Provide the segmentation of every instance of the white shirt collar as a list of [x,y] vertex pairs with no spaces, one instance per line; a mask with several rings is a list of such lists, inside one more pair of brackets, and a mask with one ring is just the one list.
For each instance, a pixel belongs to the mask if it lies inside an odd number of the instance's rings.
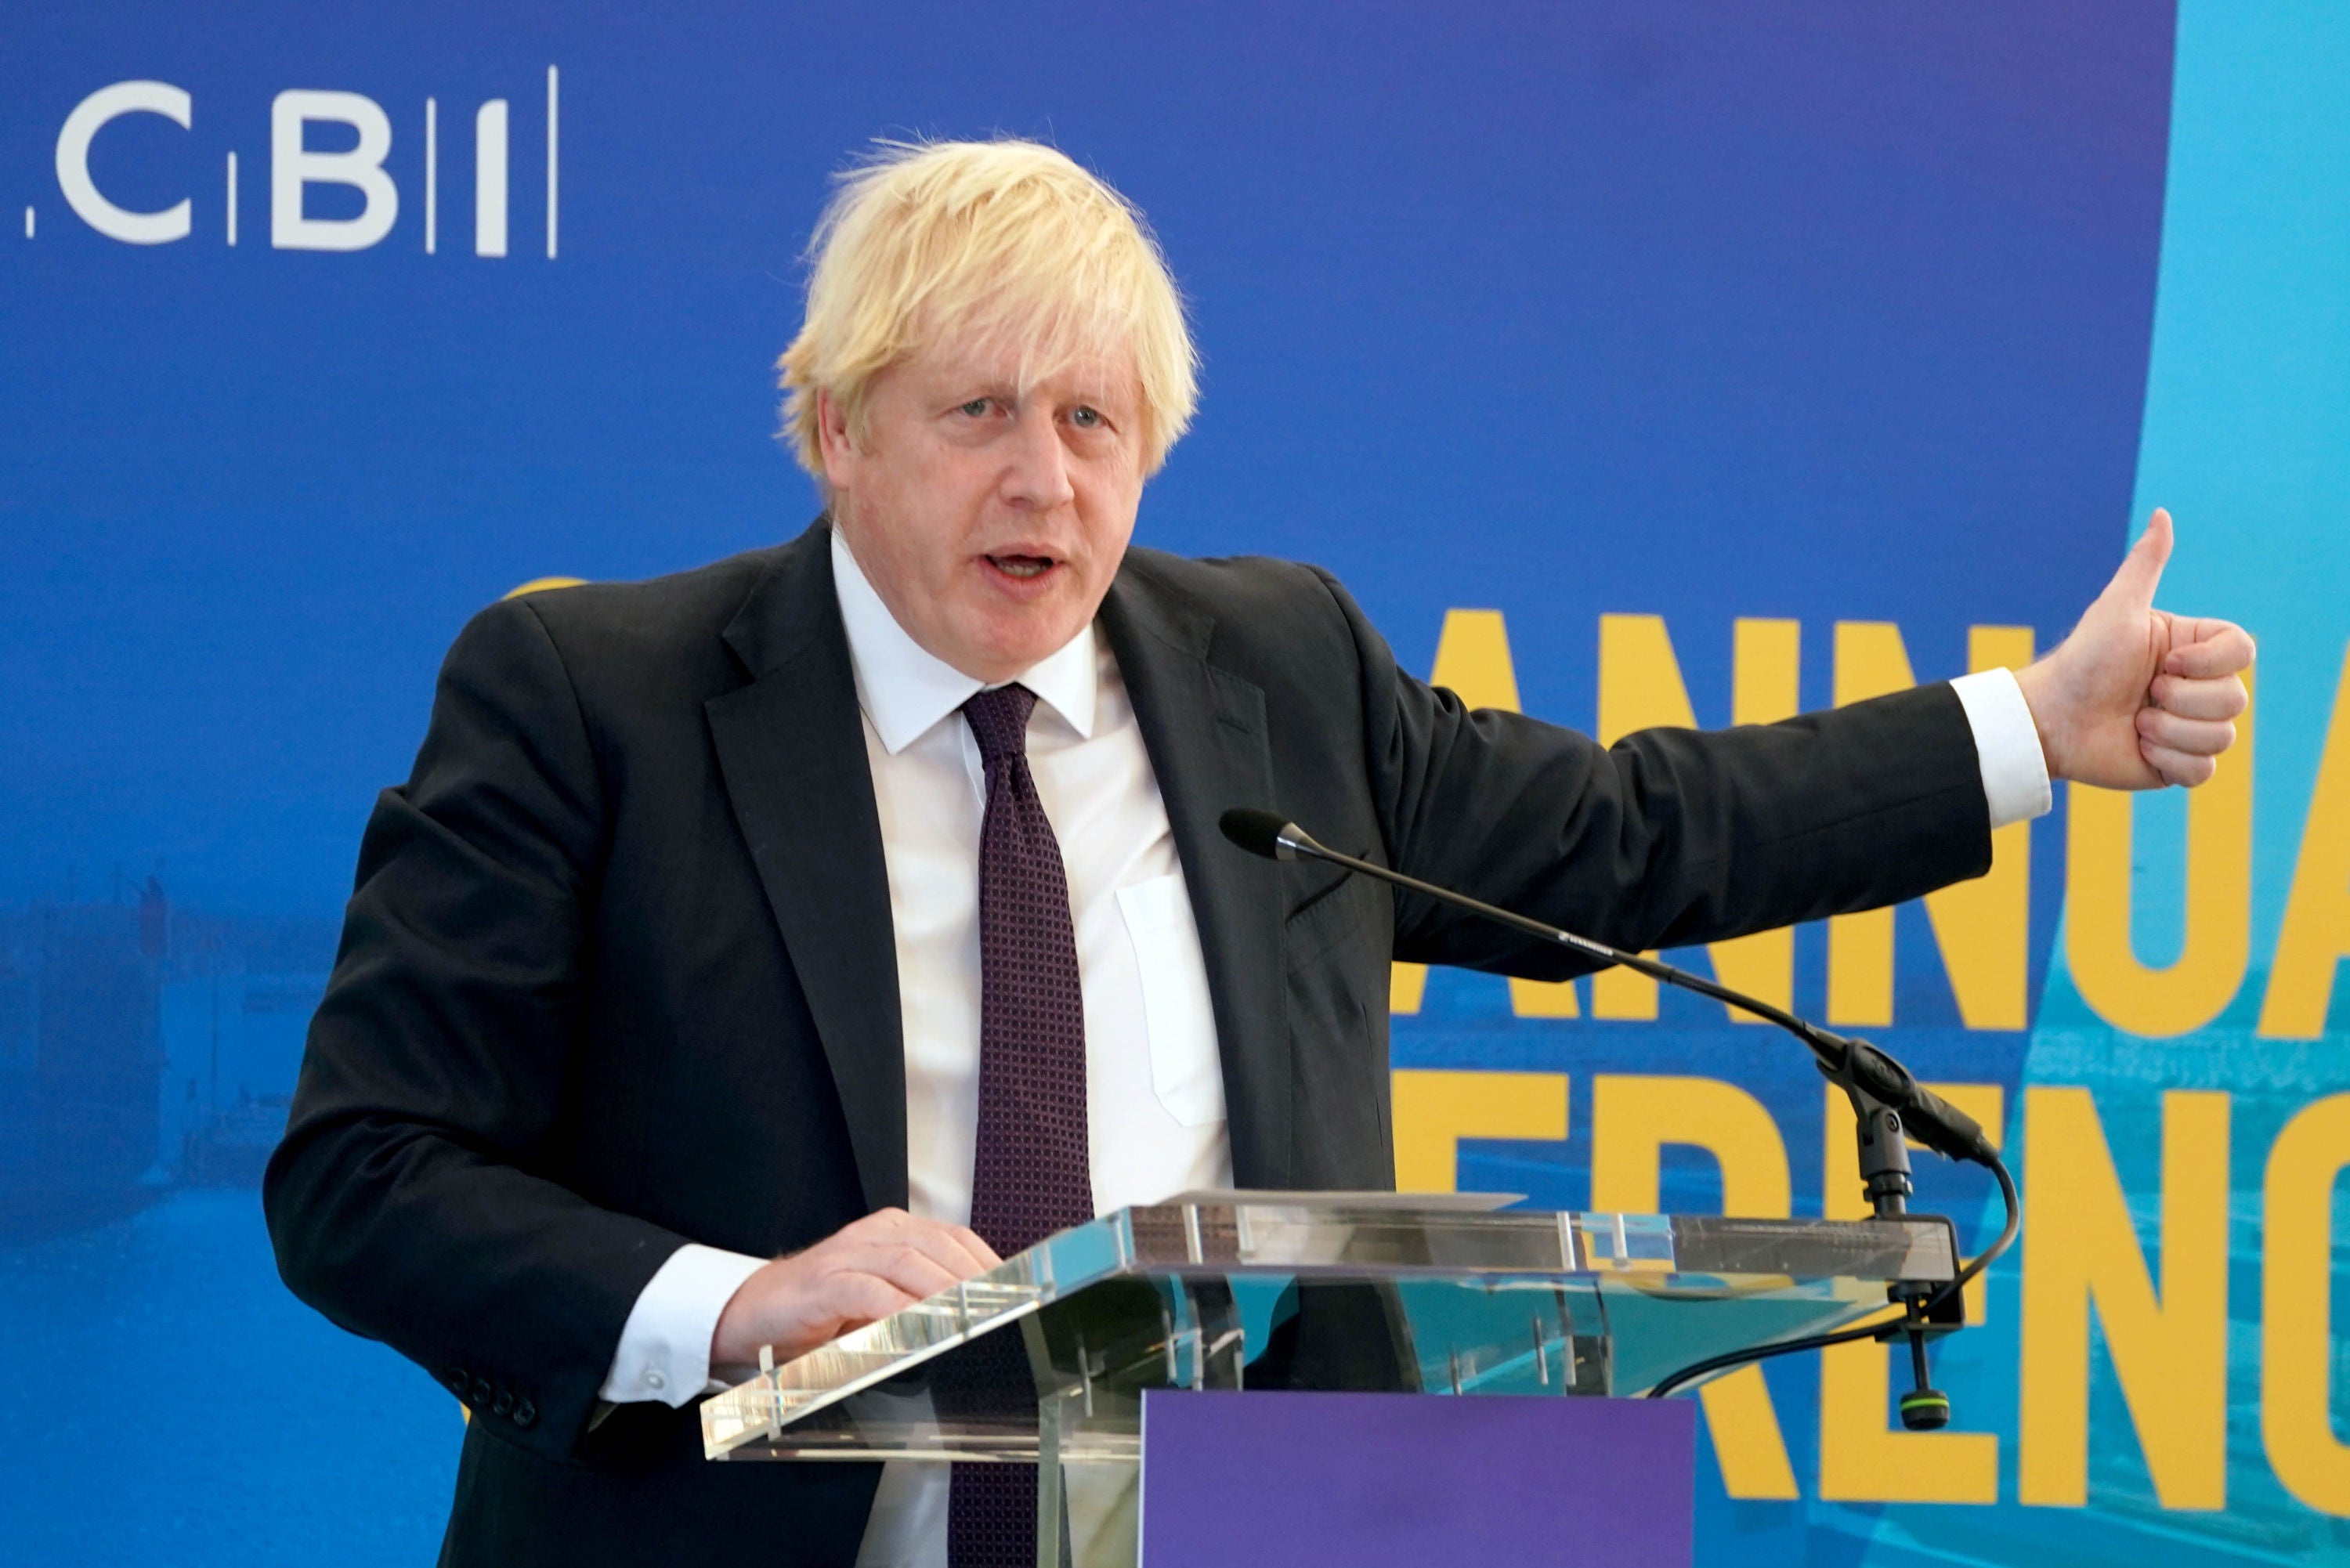
[[[831,530],[830,547],[836,589],[849,648],[860,706],[889,755],[898,753],[987,686],[923,649],[900,626],[858,566],[837,527]],[[1094,626],[1089,621],[1068,643],[1014,679],[1034,691],[1083,738],[1091,738],[1095,716],[1097,670]]]

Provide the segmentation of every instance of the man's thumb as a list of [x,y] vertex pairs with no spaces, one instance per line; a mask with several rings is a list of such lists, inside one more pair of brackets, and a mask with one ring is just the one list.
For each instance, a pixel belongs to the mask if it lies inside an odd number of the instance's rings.
[[2167,510],[2158,508],[2152,514],[2149,524],[2112,579],[2105,597],[2115,597],[2137,607],[2149,607],[2172,548],[2173,537],[2170,519]]

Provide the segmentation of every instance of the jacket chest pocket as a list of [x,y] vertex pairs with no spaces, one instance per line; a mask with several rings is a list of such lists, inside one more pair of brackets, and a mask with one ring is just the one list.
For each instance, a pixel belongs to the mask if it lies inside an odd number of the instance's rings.
[[1174,874],[1119,888],[1117,896],[1134,950],[1149,1045],[1153,1089],[1163,1108],[1182,1127],[1202,1127],[1226,1119],[1223,1082],[1204,962],[1183,878]]

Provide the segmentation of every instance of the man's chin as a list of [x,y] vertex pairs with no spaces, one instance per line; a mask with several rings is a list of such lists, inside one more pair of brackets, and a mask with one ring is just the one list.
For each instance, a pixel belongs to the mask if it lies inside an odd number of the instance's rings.
[[955,660],[966,672],[991,682],[1009,680],[1060,650],[1083,628],[1085,618],[1071,612],[1065,604],[1035,607],[1030,613],[1009,617],[998,613],[965,644],[972,656],[969,661]]

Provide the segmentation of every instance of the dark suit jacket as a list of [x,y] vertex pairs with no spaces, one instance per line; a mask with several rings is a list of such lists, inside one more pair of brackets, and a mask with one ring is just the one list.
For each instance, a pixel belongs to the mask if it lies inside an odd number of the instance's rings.
[[[464,1563],[675,1562],[756,1551],[766,1563],[849,1562],[876,1473],[861,1466],[703,1463],[694,1410],[629,1405],[590,1431],[598,1389],[639,1290],[687,1240],[762,1255],[799,1249],[908,1193],[900,1027],[883,850],[823,524],[789,544],[649,583],[571,587],[494,605],[470,623],[449,655],[412,778],[381,796],[366,832],[342,945],[264,1195],[283,1276],[304,1301],[418,1362],[472,1406],[444,1561]],[[1988,867],[1989,829],[1971,733],[1945,685],[1765,727],[1633,734],[1611,749],[1530,718],[1477,711],[1406,674],[1347,594],[1318,570],[1264,559],[1195,561],[1131,550],[1099,618],[1134,701],[1192,896],[1214,1004],[1237,1181],[1272,1189],[1391,1186],[1387,995],[1392,957],[1558,979],[1578,971],[1571,956],[1326,867],[1254,860],[1223,842],[1215,823],[1228,806],[1277,807],[1329,844],[1632,950],[1687,944],[1900,900]]]

